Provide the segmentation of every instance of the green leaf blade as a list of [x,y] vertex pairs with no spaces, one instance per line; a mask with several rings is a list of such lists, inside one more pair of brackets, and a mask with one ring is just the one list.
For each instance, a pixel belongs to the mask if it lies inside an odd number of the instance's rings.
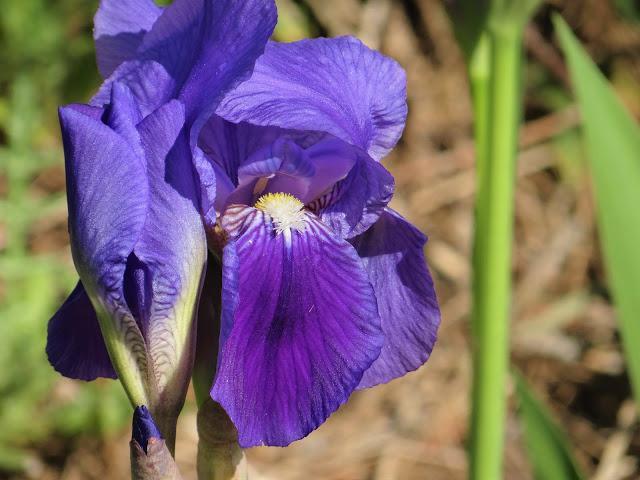
[[524,428],[524,434],[530,461],[533,467],[536,480],[581,480],[585,478],[573,456],[566,436],[560,429],[545,406],[538,400],[522,376],[518,374],[513,374],[516,382],[519,405],[519,415]]
[[604,77],[593,63],[567,25],[560,17],[555,17],[554,22],[562,48],[567,58],[576,96],[581,112],[589,163],[591,169],[597,206],[598,226],[613,298],[616,308],[628,368],[636,403],[640,405],[640,295],[638,291],[640,284],[640,128],[623,106]]

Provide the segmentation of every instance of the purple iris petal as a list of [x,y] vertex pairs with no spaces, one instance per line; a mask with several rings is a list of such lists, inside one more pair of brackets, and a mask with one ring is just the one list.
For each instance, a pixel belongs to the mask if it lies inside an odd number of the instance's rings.
[[[200,134],[199,145],[205,155],[196,157],[195,161],[202,184],[206,187],[202,190],[203,198],[202,203],[207,206],[204,216],[205,222],[208,228],[213,228],[217,218],[222,212],[227,204],[228,199],[238,185],[238,170],[240,165],[256,151],[272,143],[282,134],[282,130],[277,128],[263,128],[244,123],[236,124],[226,121],[220,117],[213,115],[203,127]],[[238,196],[246,197],[248,202],[252,193],[252,187],[246,187],[244,193],[238,193]]]
[[[331,190],[333,185],[346,178],[356,163],[358,155],[354,149],[340,140],[328,135],[307,148],[306,152],[315,168],[315,173],[313,181],[301,199],[304,203],[308,203],[320,197]],[[274,187],[272,191],[277,191]]]
[[222,168],[215,162],[211,162],[209,159],[199,147],[193,148],[193,164],[199,180],[200,188],[200,209],[205,227],[210,230],[215,227],[218,216],[221,211],[226,200],[235,187]]
[[335,233],[344,238],[351,238],[364,232],[375,223],[392,197],[394,189],[394,180],[390,173],[379,163],[374,161],[362,152],[358,157],[356,163],[344,180],[336,185],[333,190],[311,204],[312,208],[317,211],[323,222],[332,228]]
[[239,188],[229,196],[226,203],[253,204],[261,194],[269,192],[286,192],[299,198],[303,199],[315,177],[316,169],[306,152],[291,139],[284,134],[271,143],[251,154],[238,169]]
[[104,342],[94,308],[81,283],[79,281],[74,290],[49,322],[47,344],[46,350],[49,361],[56,371],[67,377],[89,381],[99,377],[116,378],[116,373],[113,368]]
[[[163,388],[163,382],[172,380],[165,374],[179,365],[187,369],[191,353],[184,351],[187,332],[178,325],[190,325],[193,308],[205,262],[206,244],[198,209],[199,191],[193,174],[187,133],[184,129],[184,107],[174,99],[148,116],[136,126],[140,114],[127,88],[116,82],[111,90],[111,101],[99,117],[95,108],[63,108],[60,113],[65,147],[71,239],[75,262],[82,279],[94,301],[106,310],[143,366],[150,360],[158,387]],[[83,351],[84,361],[89,364],[91,351]],[[83,341],[77,336],[70,343]],[[83,330],[78,328],[77,335],[82,335]]]
[[101,121],[105,113],[105,109],[101,107],[83,104],[70,104],[65,107],[75,111],[88,117],[98,121]]
[[286,192],[292,194],[304,203],[309,203],[325,193],[330,191],[333,186],[347,176],[358,159],[351,146],[330,136],[326,137],[304,150],[300,149],[301,164],[307,165],[307,175],[300,172],[292,172],[282,168],[277,173],[265,186],[264,193],[271,193]]
[[390,381],[418,368],[427,360],[434,346],[440,321],[440,313],[432,280],[422,252],[427,238],[412,225],[391,209],[386,209],[375,225],[352,242],[362,260],[375,291],[385,339],[380,356],[365,373],[358,388],[363,388]]
[[240,184],[242,181],[242,177],[246,176],[251,178],[268,176],[275,173],[279,173],[290,176],[306,178],[313,177],[315,173],[315,168],[309,159],[305,151],[300,147],[291,139],[285,136],[281,136],[272,143],[264,148],[255,152],[240,166],[238,171]]
[[108,126],[71,108],[60,109],[60,116],[66,162],[67,194],[69,214],[69,227],[74,261],[87,289],[96,291],[105,301],[107,308],[117,309],[123,296],[122,281],[127,260],[142,230],[146,216],[146,207],[149,191],[144,162],[137,155],[127,140]]
[[219,116],[213,115],[204,126],[200,133],[199,145],[213,163],[219,165],[234,186],[238,186],[238,169],[253,153],[266,146],[272,144],[279,136],[284,135],[285,131],[276,127],[272,128],[267,128],[244,123],[237,124],[226,121]]
[[94,35],[98,67],[103,77],[108,77],[121,63],[134,57],[139,46],[144,36],[151,28],[162,12],[161,8],[157,6],[153,0],[101,0],[99,8],[94,19]]
[[120,83],[115,83],[111,91],[111,98],[109,104],[105,106],[103,115],[101,120],[128,142],[131,148],[139,158],[144,158],[144,153],[141,147],[139,133],[136,126],[142,118],[139,107],[133,94],[129,88]]
[[305,231],[291,229],[276,235],[270,216],[252,207],[231,206],[223,216],[223,225],[230,237],[230,243],[225,247],[223,263],[224,279],[236,278],[237,291],[223,290],[223,304],[236,306],[235,311],[223,310],[221,360],[211,396],[225,408],[238,430],[240,446],[246,447],[265,444],[283,446],[305,436],[318,426],[345,401],[360,381],[363,373],[377,357],[383,340],[373,290],[352,245],[337,237],[312,214],[304,213]]
[[[116,81],[127,85],[134,95],[144,117],[171,99],[179,98],[186,107],[186,128],[189,133],[194,167],[201,185],[200,205],[205,225],[212,228],[216,219],[216,198],[231,190],[220,175],[217,168],[206,161],[196,145],[200,130],[211,115],[224,93],[250,76],[255,60],[262,52],[276,22],[276,9],[273,0],[176,0],[164,10],[137,47],[134,57],[127,48],[119,54],[130,59],[120,65],[92,100],[92,105],[103,105],[109,102],[112,86]],[[116,23],[111,28],[117,31],[119,27]]]
[[[215,202],[217,211],[221,213],[225,206],[233,203],[252,204],[261,194],[284,192],[292,194],[304,203],[308,203],[330,192],[334,185],[347,177],[360,156],[367,156],[350,145],[330,135],[317,132],[286,130],[275,127],[262,127],[244,123],[234,124],[215,116],[205,126],[201,132],[200,145],[217,171],[216,177],[225,190],[216,194]],[[381,204],[388,202],[388,191],[380,192],[383,197]],[[361,198],[361,212],[370,198]],[[239,188],[231,194],[229,187],[235,184]],[[363,193],[378,194],[374,189]],[[389,176],[388,181],[391,189],[392,180]]]
[[191,154],[186,133],[182,128],[184,120],[184,109],[180,102],[173,100],[140,122],[138,129],[146,159],[146,175],[150,188],[150,194],[145,225],[134,248],[135,255],[146,267],[148,274],[147,282],[153,287],[150,295],[148,328],[145,339],[150,346],[149,353],[157,376],[173,369],[184,362],[189,362],[190,352],[183,352],[185,339],[176,331],[181,329],[174,324],[191,325],[190,319],[181,316],[192,316],[192,309],[185,304],[194,302],[204,267],[206,242],[198,209],[198,192],[192,170]]
[[132,93],[143,117],[148,115],[171,98],[170,94],[174,85],[174,81],[163,65],[155,61],[130,60],[120,65],[111,77],[104,82],[97,93],[91,100],[91,104],[95,106],[108,105],[112,96],[111,92],[114,84],[118,83],[126,86]]
[[369,49],[354,37],[305,40],[288,44],[269,42],[264,53],[258,60],[252,77],[227,95],[215,112],[224,118],[237,123],[243,121],[266,126],[276,126],[288,129],[324,131],[331,134],[368,152],[377,161],[388,153],[398,140],[403,130],[407,112],[406,99],[406,79],[403,69],[393,60]]
[[144,106],[144,116],[173,98],[180,99],[186,108],[186,122],[190,127],[192,138],[191,145],[195,146],[199,131],[210,116],[225,92],[250,76],[255,60],[262,52],[266,43],[274,28],[277,14],[274,1],[256,0],[174,0],[162,13],[145,35],[137,50],[135,57],[119,66],[92,102],[97,105],[105,101],[112,81],[125,82],[135,94],[141,93],[139,103]]

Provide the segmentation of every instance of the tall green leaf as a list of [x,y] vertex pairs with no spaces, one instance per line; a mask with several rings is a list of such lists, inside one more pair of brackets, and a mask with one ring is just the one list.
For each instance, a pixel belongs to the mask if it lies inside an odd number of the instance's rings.
[[637,404],[640,404],[640,295],[638,291],[640,281],[640,128],[620,102],[604,77],[590,59],[567,25],[560,17],[556,15],[554,22],[562,48],[567,58],[577,100],[581,111],[585,139],[592,174],[597,207],[599,233],[603,247],[608,276],[617,314],[630,377]]
[[565,435],[553,419],[547,408],[539,401],[531,390],[522,376],[516,373],[514,377],[516,381],[519,406],[519,414],[522,422],[530,461],[533,467],[535,478],[539,480],[579,480],[585,478],[574,459],[567,439]]

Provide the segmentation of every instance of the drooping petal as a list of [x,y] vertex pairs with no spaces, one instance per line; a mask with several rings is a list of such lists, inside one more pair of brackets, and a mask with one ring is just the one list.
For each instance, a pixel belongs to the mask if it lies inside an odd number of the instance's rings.
[[235,123],[244,121],[259,125],[301,130],[314,130],[329,133],[368,152],[373,159],[380,160],[393,148],[402,133],[407,113],[405,72],[395,61],[369,49],[358,40],[351,37],[305,40],[288,44],[271,42],[256,63],[252,77],[225,96],[215,113]]
[[387,208],[378,221],[366,233],[351,240],[363,262],[375,292],[385,338],[380,356],[365,373],[358,388],[364,388],[387,382],[416,369],[426,362],[434,346],[440,321],[440,313],[432,279],[425,261],[423,249],[427,239],[423,234],[394,211]]
[[148,116],[137,126],[146,158],[146,175],[149,185],[149,199],[145,223],[133,251],[151,278],[142,280],[139,284],[145,282],[151,287],[150,301],[145,302],[148,309],[148,326],[146,338],[158,385],[161,389],[173,378],[176,368],[188,368],[192,359],[189,340],[192,336],[196,305],[206,260],[206,241],[199,212],[199,191],[196,185],[187,135],[183,129],[184,121],[184,108],[180,102],[173,100]]
[[225,408],[238,430],[240,446],[271,445],[283,446],[305,436],[318,426],[345,401],[361,379],[362,374],[378,356],[382,340],[376,304],[371,286],[351,245],[336,236],[313,215],[305,214],[305,231],[288,230],[276,235],[270,217],[260,210],[233,205],[223,215],[223,225],[231,239],[224,251],[223,266],[224,281],[234,280],[235,291],[223,289],[223,305],[236,307],[223,309],[220,364],[211,396]]
[[94,35],[98,68],[102,76],[106,78],[122,63],[133,58],[144,36],[151,28],[162,12],[162,8],[158,7],[153,0],[101,0],[99,7],[94,19]]
[[366,155],[360,154],[354,166],[344,180],[336,184],[332,190],[309,205],[312,210],[317,211],[323,222],[332,228],[335,233],[344,238],[351,238],[364,232],[375,223],[392,197],[394,189],[394,180],[390,173],[379,163],[374,161]]
[[99,377],[113,378],[117,377],[110,360],[99,325],[96,313],[82,285],[79,281],[75,288],[53,317],[49,320],[46,351],[49,361],[56,371],[67,377],[87,381],[93,380]]

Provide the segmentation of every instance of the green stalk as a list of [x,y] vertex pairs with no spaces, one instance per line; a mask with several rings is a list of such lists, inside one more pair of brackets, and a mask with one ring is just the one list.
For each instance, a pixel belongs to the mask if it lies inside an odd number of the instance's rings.
[[219,343],[222,279],[222,266],[218,256],[210,254],[203,289],[203,294],[200,299],[197,332],[195,364],[192,377],[196,399],[198,405],[197,424],[198,436],[197,471],[199,480],[246,480],[248,476],[246,456],[238,444],[238,433],[233,423],[220,405],[213,401],[209,394],[216,371],[218,352],[215,346]]
[[243,450],[238,446],[238,434],[234,425],[222,407],[208,396],[203,403],[199,405],[197,419],[197,427],[199,438],[197,458],[198,480],[248,480],[248,467],[246,457]]
[[515,176],[517,134],[520,122],[522,29],[512,24],[507,27],[500,28],[489,26],[474,53],[470,65],[476,122],[477,164],[478,189],[477,193],[473,259],[473,301],[472,322],[473,344],[473,403],[471,421],[470,464],[470,478],[474,480],[502,479],[502,465],[509,349],[508,333],[511,296],[511,256],[513,233],[513,203]]

